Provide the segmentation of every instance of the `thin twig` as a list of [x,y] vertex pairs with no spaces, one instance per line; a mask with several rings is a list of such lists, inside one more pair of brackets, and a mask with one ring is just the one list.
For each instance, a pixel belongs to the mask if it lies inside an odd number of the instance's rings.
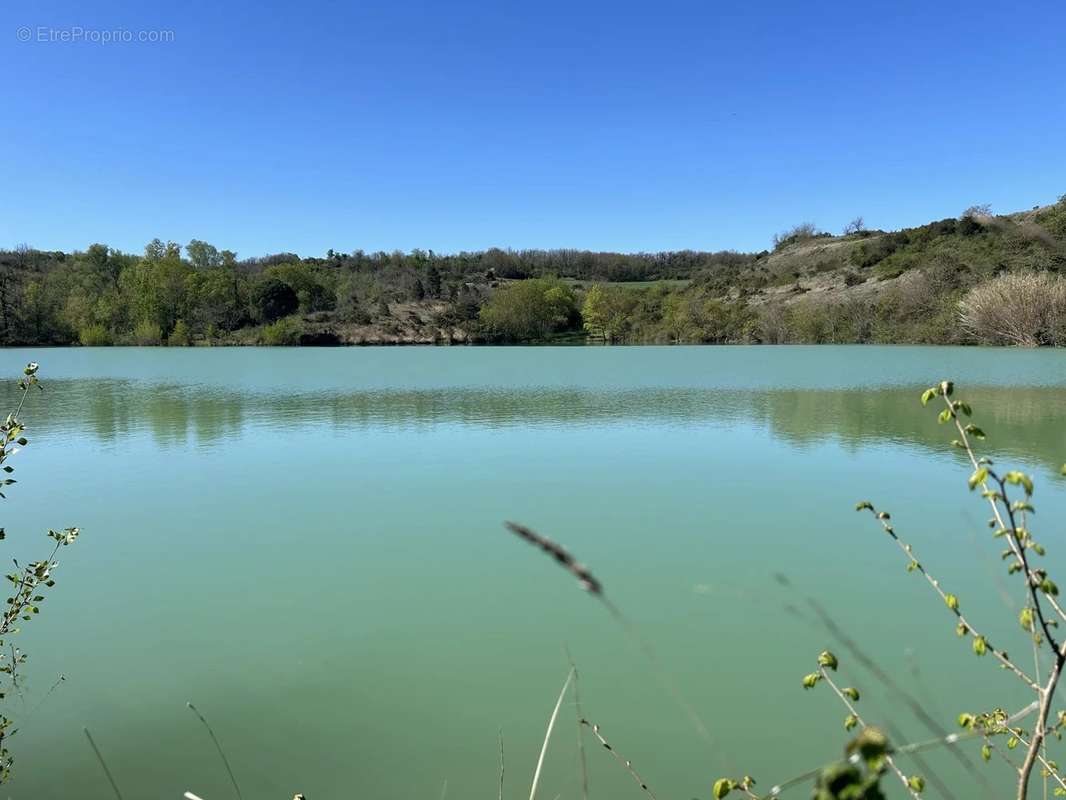
[[[954,745],[962,741],[985,735],[983,731],[977,730],[972,730],[908,744],[894,748],[895,755],[909,755],[947,745]],[[802,773],[772,786],[768,794],[764,795],[761,800],[770,800],[780,797],[782,792],[794,786],[817,777],[826,767],[822,766]],[[1039,706],[1039,702],[1035,701],[1013,714],[1003,723],[1008,725],[1025,717],[1037,710]]]
[[549,720],[545,736],[535,769],[531,786],[530,795],[530,800],[535,800],[536,792],[538,785],[542,768],[554,726],[564,698],[575,672],[571,669],[565,681]]
[[504,744],[502,730],[502,729],[498,729],[499,750],[499,785],[498,800],[503,800],[505,767],[504,754]]
[[599,726],[590,722],[582,717],[581,724],[590,728],[593,734],[608,752],[625,767],[640,787],[643,790],[654,800],[656,800],[655,796],[645,781],[633,767],[631,761],[621,756],[605,738],[602,734]]
[[[867,723],[861,718],[852,702],[840,689],[832,679],[825,667],[820,667],[820,672],[823,678],[836,694],[854,718],[864,730],[868,727]],[[920,796],[911,787],[907,777],[898,767],[892,757],[886,754],[885,761],[895,773],[903,785],[914,800],[921,800]]]
[[[1030,566],[1026,553],[1027,543],[1019,535],[1024,529],[1019,526],[1014,507],[1007,497],[1007,477],[1001,477],[991,470],[986,460],[977,458],[969,438],[971,432],[978,435],[969,425],[963,426],[959,416],[959,410],[969,416],[969,407],[962,402],[950,400],[951,384],[945,381],[940,384],[939,393],[947,407],[947,412],[960,436],[958,443],[965,451],[974,471],[971,481],[972,489],[979,485],[990,506],[999,531],[1005,532],[1010,549],[1022,569],[1032,605],[1044,635],[1055,657],[1044,686],[1034,685],[1040,704],[1037,721],[1023,762],[1019,770],[1017,798],[1023,800],[1027,797],[1030,776],[1035,765],[1040,758],[1047,731],[1047,721],[1053,697],[1066,662],[1066,641],[1057,644],[1051,629],[1051,623],[1046,619],[1042,603],[1046,601],[1057,613],[1062,620],[1066,620],[1066,613],[1050,592],[1038,592],[1044,581]],[[989,480],[995,481],[999,491],[989,490]],[[1025,486],[1027,500],[1033,489],[1030,484]],[[1000,502],[1007,513],[1006,522],[1000,511]],[[1023,506],[1022,515],[1023,526],[1025,521]]]
[[123,800],[122,795],[100,751],[96,745],[87,727],[83,729],[91,747],[95,754],[98,761],[103,769],[106,776],[118,800]]
[[205,727],[215,745],[236,792],[239,800],[244,800],[239,786],[232,769],[220,743],[213,730],[206,719],[191,702],[187,702],[187,706],[198,717]]
[[25,727],[33,718],[55,690],[67,679],[61,673],[57,679],[50,688],[36,705],[30,712],[23,723],[20,727],[24,729]]
[[920,573],[941,598],[956,617],[967,632],[976,637],[983,638],[987,648],[1002,665],[1010,670],[1032,689],[1037,691],[1041,688],[1032,678],[1012,662],[1006,652],[995,647],[972,626],[959,609],[957,601],[951,602],[937,580],[930,575],[914,554],[911,546],[900,539],[890,521],[890,517],[887,512],[879,511],[870,503],[864,504],[901,550],[910,560],[909,565]]
[[[867,655],[857,643],[840,628],[814,597],[807,597],[807,602],[825,627],[874,677],[905,702],[917,719],[934,735],[944,739],[948,734],[924,708],[918,700],[900,686],[874,659]],[[960,748],[952,747],[948,751],[985,786],[986,790],[991,788],[985,778]],[[926,767],[922,767],[932,783],[941,783],[936,775]],[[937,786],[940,792],[946,799],[951,797],[950,791],[945,792],[943,786]]]
[[[1053,778],[1059,784],[1062,789],[1066,790],[1066,782],[1059,774],[1056,768],[1049,763],[1043,755],[1038,754],[1037,759],[1044,767],[1047,772],[1047,776]],[[1012,730],[1012,735],[1028,748],[1031,744],[1023,736]]]
[[[944,393],[943,398],[951,414],[951,418],[959,434],[961,443],[975,472],[981,468],[981,464],[972,447],[968,432],[960,420],[953,401]],[[1029,568],[1024,552],[1025,547],[1021,547],[1020,551],[1016,548],[1015,554],[1023,564],[1030,589],[1034,591],[1041,581]],[[987,493],[986,495],[994,517],[1001,530],[1007,528],[995,497]],[[1051,595],[1045,595],[1044,599],[1053,607],[1061,618],[1066,622],[1066,612]],[[1013,549],[1016,545],[1014,533],[1013,514],[1003,492],[1005,504],[1012,521],[1009,539]],[[1040,596],[1031,590],[1031,595],[1041,617],[1041,622],[1044,623],[1040,609]],[[987,478],[979,483],[982,489],[987,491]],[[1044,624],[1045,633],[1049,628]],[[1053,637],[1048,640],[1054,642]]]
[[584,729],[582,722],[584,716],[581,705],[579,685],[579,675],[576,664],[568,647],[564,643],[564,650],[574,675],[574,695],[578,737],[577,742],[582,785],[582,800],[588,800],[588,779],[587,762],[584,745]]

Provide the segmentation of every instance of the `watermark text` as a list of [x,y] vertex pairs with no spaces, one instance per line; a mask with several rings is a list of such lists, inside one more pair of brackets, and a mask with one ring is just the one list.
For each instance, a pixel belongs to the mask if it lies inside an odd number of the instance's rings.
[[175,34],[174,30],[156,29],[145,29],[137,30],[122,28],[107,29],[78,26],[61,27],[43,26],[21,26],[16,29],[16,39],[21,42],[70,44],[79,44],[83,43],[104,45],[113,44],[147,43],[152,44],[171,43],[175,41]]

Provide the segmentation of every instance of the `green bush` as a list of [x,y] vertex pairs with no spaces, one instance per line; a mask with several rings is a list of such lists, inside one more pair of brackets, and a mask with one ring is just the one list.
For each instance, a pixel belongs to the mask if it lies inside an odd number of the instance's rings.
[[1046,230],[1054,236],[1061,239],[1066,237],[1066,194],[1055,205],[1045,210],[1036,216],[1036,221]]
[[263,328],[261,338],[263,344],[270,346],[294,346],[299,344],[300,336],[300,328],[298,319],[294,316],[290,316],[281,319]]
[[113,344],[112,334],[103,325],[97,324],[92,324],[82,328],[79,332],[79,341],[82,346],[91,347],[109,346]]
[[554,276],[513,282],[497,289],[480,311],[480,320],[488,336],[508,341],[534,340],[547,338],[550,334],[573,328],[580,319],[578,312],[576,295],[570,287]]
[[183,320],[179,319],[176,323],[167,341],[168,346],[189,346],[191,343],[191,333],[188,326]]
[[162,344],[162,332],[158,324],[148,321],[141,321],[135,326],[133,334],[134,341],[137,345],[146,346],[153,346]]

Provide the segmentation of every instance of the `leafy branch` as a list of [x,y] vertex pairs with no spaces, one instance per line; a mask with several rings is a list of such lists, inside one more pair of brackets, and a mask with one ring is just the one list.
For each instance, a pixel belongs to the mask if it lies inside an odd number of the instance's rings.
[[[0,674],[6,676],[8,686],[0,690],[0,699],[4,699],[10,689],[19,689],[19,668],[26,662],[27,656],[10,644],[10,658],[5,650],[7,637],[19,631],[18,624],[30,620],[40,612],[40,605],[45,599],[45,591],[55,585],[53,574],[59,563],[55,560],[60,548],[73,544],[79,534],[79,528],[71,527],[59,531],[50,529],[46,534],[55,542],[47,558],[22,566],[14,559],[15,570],[5,578],[15,588],[5,602],[6,608],[0,616]],[[15,470],[7,461],[29,443],[23,434],[26,429],[20,416],[30,390],[34,387],[41,388],[37,374],[39,365],[32,361],[23,371],[23,377],[17,382],[22,394],[15,409],[0,426],[0,468],[8,476]],[[17,731],[12,719],[0,712],[0,783],[10,778],[13,761],[7,742]],[[14,479],[6,477],[0,480],[0,486],[5,488],[15,483]],[[4,528],[0,528],[0,540],[5,538]],[[0,498],[6,497],[1,491]]]

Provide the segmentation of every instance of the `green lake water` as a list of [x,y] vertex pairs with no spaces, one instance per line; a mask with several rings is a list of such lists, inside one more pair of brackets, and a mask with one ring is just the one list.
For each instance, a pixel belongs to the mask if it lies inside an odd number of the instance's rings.
[[[917,400],[922,387],[952,377],[989,435],[988,452],[1035,475],[1036,532],[1049,548],[1048,567],[1064,566],[1066,487],[1057,470],[1066,458],[1066,352],[939,348],[820,347],[189,349],[6,350],[4,372],[13,380],[26,360],[39,360],[46,391],[30,397],[23,413],[32,443],[13,460],[18,480],[3,503],[6,554],[24,561],[43,556],[47,527],[81,526],[79,542],[62,551],[55,589],[19,640],[32,657],[7,713],[17,720],[15,777],[0,794],[15,798],[101,800],[114,796],[82,733],[88,725],[126,798],[235,797],[209,736],[185,704],[192,700],[212,723],[248,800],[274,798],[494,798],[498,780],[498,730],[504,734],[506,798],[525,798],[551,707],[568,671],[564,643],[579,664],[582,708],[662,799],[706,798],[719,774],[751,773],[763,789],[841,754],[844,711],[826,687],[804,692],[799,682],[824,646],[839,652],[844,682],[863,688],[862,713],[911,742],[934,734],[839,641],[842,632],[949,731],[958,712],[1021,706],[1030,700],[1013,679],[953,635],[954,619],[868,516],[854,513],[855,501],[868,498],[892,511],[897,528],[990,638],[1033,667],[1017,621],[1022,587],[1005,575],[980,499],[966,491],[967,468],[946,444],[952,437]],[[568,546],[594,572],[635,631],[630,635],[560,567],[504,530],[504,520],[517,520]],[[581,798],[574,707],[566,703],[549,751],[539,797]],[[941,751],[924,764],[960,797],[1003,797],[1012,777],[997,764],[971,768]],[[645,798],[621,766],[588,739],[592,798]],[[701,738],[682,703],[703,718],[711,735]],[[811,600],[831,616],[837,635],[820,623]],[[18,392],[7,385],[0,396],[10,406]]]

